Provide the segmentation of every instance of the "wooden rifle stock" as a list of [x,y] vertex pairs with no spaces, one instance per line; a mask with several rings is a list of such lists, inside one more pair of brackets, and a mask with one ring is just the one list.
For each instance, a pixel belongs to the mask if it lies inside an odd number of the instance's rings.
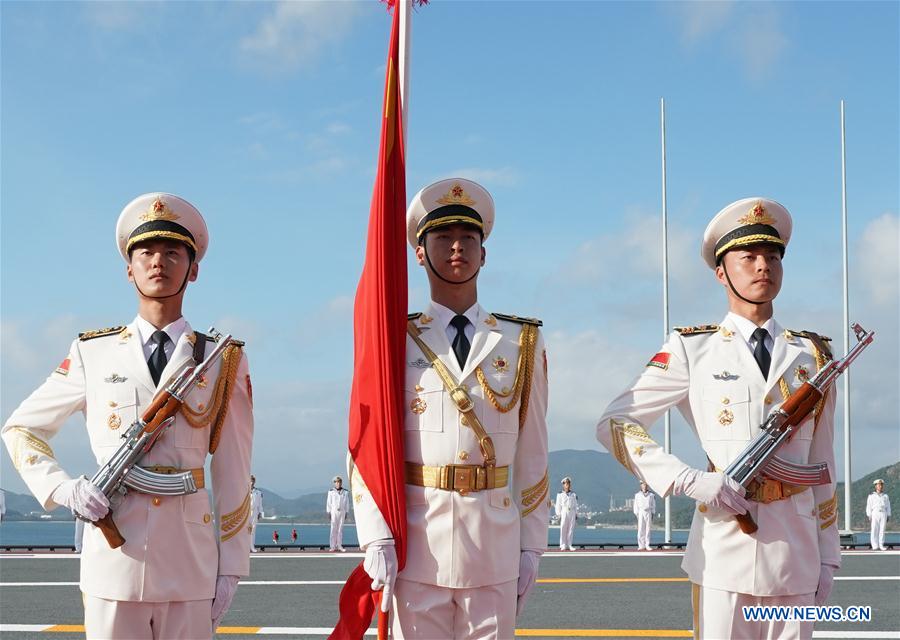
[[125,539],[119,531],[112,518],[112,511],[110,510],[104,517],[92,523],[100,529],[111,548],[115,549],[120,547],[125,543]]
[[741,530],[746,534],[753,534],[758,530],[758,526],[753,519],[749,512],[737,515],[735,517]]

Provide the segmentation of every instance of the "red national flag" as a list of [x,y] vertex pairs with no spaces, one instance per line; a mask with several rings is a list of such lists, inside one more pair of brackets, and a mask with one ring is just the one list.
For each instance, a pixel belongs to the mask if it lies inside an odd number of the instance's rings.
[[[388,57],[378,169],[372,197],[365,260],[356,295],[354,311],[354,373],[351,394],[349,422],[349,449],[355,465],[393,534],[400,569],[404,568],[406,557],[406,512],[403,467],[403,384],[404,380],[407,306],[407,278],[405,232],[406,192],[399,68],[399,18],[402,7],[395,4]],[[330,639],[362,639],[380,603],[381,592],[372,592],[370,580],[361,563],[350,576],[341,593],[339,603],[340,617]]]

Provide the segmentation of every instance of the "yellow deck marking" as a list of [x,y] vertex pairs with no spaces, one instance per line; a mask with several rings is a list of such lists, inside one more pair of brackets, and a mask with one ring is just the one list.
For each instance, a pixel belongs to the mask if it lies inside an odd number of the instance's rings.
[[692,632],[687,630],[669,629],[517,629],[514,635],[528,637],[649,637],[688,638],[692,637]]
[[228,626],[219,626],[216,630],[216,634],[256,634],[263,628],[261,627]]
[[627,583],[632,582],[636,583],[673,582],[688,582],[688,578],[546,578],[537,580],[538,583]]
[[83,625],[75,625],[57,624],[59,625],[54,625],[44,630],[44,632],[78,633],[84,633],[85,629]]

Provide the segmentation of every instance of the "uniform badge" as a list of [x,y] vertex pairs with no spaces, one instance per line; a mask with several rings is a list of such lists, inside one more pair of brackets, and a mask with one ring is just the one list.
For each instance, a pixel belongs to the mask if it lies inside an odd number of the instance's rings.
[[423,313],[419,318],[419,323],[425,325],[423,324],[428,324],[432,322],[433,318]]
[[734,420],[734,415],[732,411],[728,409],[722,409],[718,415],[718,419],[719,423],[723,426],[727,426],[731,424]]
[[493,359],[492,364],[493,368],[499,373],[503,373],[508,372],[509,368],[509,363],[507,359],[503,356],[498,356]]
[[739,378],[739,375],[735,374],[732,374],[726,370],[724,370],[719,374],[713,374],[713,378],[717,380],[721,380],[725,381],[730,380],[735,380]]
[[493,315],[489,315],[485,320],[485,324],[491,327],[495,327],[497,326],[497,322],[496,317],[495,319]]
[[[208,385],[208,381],[205,375],[201,375],[198,380],[197,383],[197,387],[201,389],[206,388]],[[247,377],[248,379],[248,388],[249,386],[249,373]]]
[[729,340],[734,336],[734,332],[723,326],[719,327],[719,332],[725,340]]
[[421,357],[414,361],[407,363],[412,367],[422,369],[426,369],[431,367],[432,365],[430,362]]
[[668,369],[671,354],[667,352],[659,352],[647,363],[646,367],[655,367],[664,370]]
[[643,455],[644,451],[644,446],[640,445],[635,448],[633,452],[636,456],[640,457]]
[[808,367],[804,365],[798,365],[795,370],[795,375],[797,379],[804,383],[808,381],[810,372]]
[[427,407],[427,403],[423,399],[419,398],[415,398],[410,404],[410,409],[414,414],[420,415],[426,411]]
[[113,373],[108,377],[103,379],[107,383],[121,383],[126,381],[128,377],[121,376],[117,373]]
[[118,430],[121,426],[122,419],[117,413],[113,413],[109,415],[107,422],[108,426],[111,430]]
[[31,454],[26,457],[26,463],[30,465],[34,465],[37,461],[39,457],[35,454]]
[[71,362],[69,357],[66,357],[55,370],[55,373],[65,376],[67,376],[69,372]]
[[123,342],[128,340],[132,335],[128,330],[126,326],[118,335],[119,335],[119,340]]

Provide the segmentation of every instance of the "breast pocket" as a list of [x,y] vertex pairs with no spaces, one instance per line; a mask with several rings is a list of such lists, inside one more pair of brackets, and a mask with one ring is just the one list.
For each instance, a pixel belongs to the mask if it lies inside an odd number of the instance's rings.
[[181,411],[167,436],[172,438],[177,448],[197,449],[208,447],[210,430],[224,407],[210,407],[210,403],[214,400],[213,396],[214,382],[204,380],[204,386],[196,386],[187,397]]
[[438,380],[428,379],[432,376],[422,376],[417,380],[411,381],[408,375],[406,387],[404,391],[405,418],[404,423],[406,431],[419,431],[442,432],[444,428],[443,411],[443,384]]
[[747,385],[734,382],[723,381],[705,385],[702,394],[704,426],[703,431],[703,438],[710,440],[733,440],[744,441],[749,439],[751,432],[749,403],[750,399],[749,389]]
[[96,447],[107,447],[118,446],[122,441],[122,436],[134,422],[140,418],[138,399],[136,389],[121,385],[109,383],[97,396],[93,409],[96,414],[89,417],[91,443]]

